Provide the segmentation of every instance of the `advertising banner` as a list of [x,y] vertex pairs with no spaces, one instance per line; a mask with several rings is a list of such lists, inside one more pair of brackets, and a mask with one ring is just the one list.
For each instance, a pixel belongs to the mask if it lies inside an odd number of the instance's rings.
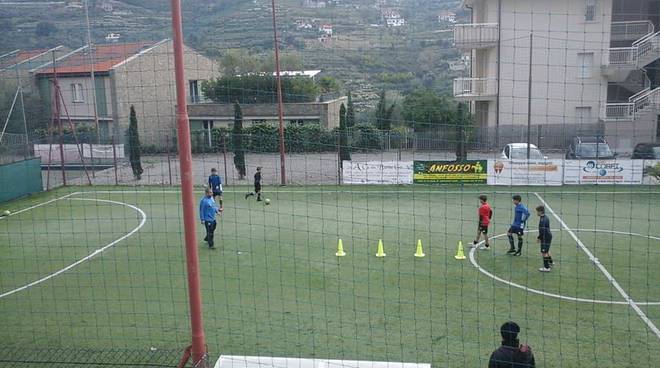
[[357,161],[343,161],[342,176],[342,182],[346,184],[413,184],[413,162],[392,161],[388,162],[374,161],[361,162]]
[[644,170],[644,160],[637,160],[624,159],[620,160],[565,160],[564,184],[641,184]]
[[451,161],[414,161],[414,172],[413,179],[414,183],[428,184],[433,183],[440,183],[444,184],[457,183],[472,183],[487,184],[487,160],[468,160],[463,162]]
[[562,185],[563,164],[563,160],[488,160],[488,185],[504,185],[508,186],[525,185],[558,186]]

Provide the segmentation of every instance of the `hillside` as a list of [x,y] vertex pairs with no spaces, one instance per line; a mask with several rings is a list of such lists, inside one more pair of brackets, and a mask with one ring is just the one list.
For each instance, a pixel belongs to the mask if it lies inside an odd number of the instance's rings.
[[[451,76],[446,61],[456,59],[459,53],[451,47],[451,32],[440,32],[447,26],[438,23],[437,16],[439,10],[458,6],[456,1],[411,0],[407,1],[359,0],[330,0],[325,8],[305,7],[317,5],[317,0],[277,0],[277,10],[282,52],[298,55],[305,69],[320,69],[342,82],[345,88],[355,91],[358,107],[373,107],[378,90],[385,89],[403,92],[422,86],[446,92],[451,88]],[[273,46],[271,8],[270,0],[197,0],[184,2],[184,31],[187,44],[214,58],[220,58],[225,50],[241,48],[256,54],[270,52]],[[0,52],[20,48],[35,48],[63,44],[74,47],[85,43],[86,31],[84,11],[73,2],[31,2],[20,5],[3,5],[6,1],[0,1],[0,29],[13,36],[0,39]],[[170,37],[169,0],[125,0],[119,1],[89,0],[91,31],[95,43],[104,43],[108,33],[121,33],[121,41],[154,40]],[[406,22],[402,27],[386,27],[383,14],[390,9],[398,13]],[[331,42],[319,42],[319,25],[332,25]],[[53,25],[52,33],[44,34],[43,23]]]

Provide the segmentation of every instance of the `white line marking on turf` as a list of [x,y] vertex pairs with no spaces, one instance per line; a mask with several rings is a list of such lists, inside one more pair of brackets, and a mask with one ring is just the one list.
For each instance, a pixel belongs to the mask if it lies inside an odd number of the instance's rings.
[[20,210],[13,212],[8,216],[6,216],[0,217],[0,219],[5,218],[10,216],[14,216],[19,214],[39,207],[44,206],[49,204],[72,196],[81,193],[79,192],[74,192],[69,194],[49,200]]
[[[475,256],[477,249],[473,247],[470,251],[469,255],[470,261],[480,272],[493,279],[508,285],[514,287],[536,294],[555,298],[568,301],[581,302],[599,304],[629,305],[629,303],[625,301],[619,301],[592,299],[567,296],[543,291],[518,284],[514,282],[506,280],[488,271],[478,264]],[[618,231],[591,229],[576,229],[573,231],[582,232],[598,232],[644,237],[660,241],[660,238],[652,236]],[[637,305],[652,306],[660,306],[660,302],[636,302]],[[492,237],[489,239],[496,239],[506,236],[506,234],[501,234]],[[530,230],[529,233],[538,232],[537,230]],[[482,241],[477,244],[481,245],[485,242]]]
[[554,211],[549,205],[538,193],[534,193],[535,195],[552,215],[554,216],[564,229],[568,231],[569,235],[575,240],[578,245],[590,259],[599,269],[605,276],[612,285],[627,302],[630,306],[647,325],[654,334],[660,339],[660,331],[656,325],[651,321],[641,309],[601,263],[568,226]]
[[[89,201],[105,202],[124,206],[128,207],[136,211],[140,214],[141,218],[139,225],[128,233],[101,248],[98,249],[81,259],[57,271],[16,289],[0,294],[0,299],[27,289],[44,282],[61,274],[85,262],[98,255],[134,234],[142,228],[146,222],[147,217],[144,211],[138,207],[127,203],[109,200],[81,198],[70,198],[70,200]],[[50,201],[44,202],[43,205],[80,193],[74,193]],[[36,205],[17,212],[16,213],[26,212],[26,210],[39,207],[40,205]]]

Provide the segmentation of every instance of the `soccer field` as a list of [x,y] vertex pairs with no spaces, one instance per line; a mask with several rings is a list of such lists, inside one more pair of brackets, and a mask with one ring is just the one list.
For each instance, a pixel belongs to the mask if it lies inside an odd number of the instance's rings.
[[[267,188],[271,206],[243,198],[245,188],[229,188],[216,234],[218,250],[209,250],[203,242],[203,225],[198,225],[205,330],[212,361],[222,354],[431,363],[436,367],[484,367],[499,342],[499,325],[510,319],[522,326],[521,339],[533,348],[538,367],[655,367],[660,361],[660,285],[656,270],[660,260],[660,193],[653,187],[622,187],[502,188],[473,186],[347,187],[311,186],[303,187]],[[130,351],[143,358],[184,348],[190,341],[180,192],[175,188],[94,188],[65,188],[3,205],[14,214],[0,219],[0,366],[48,366],[49,351],[87,351],[90,356],[101,351]],[[540,273],[541,259],[534,231],[526,233],[522,257],[508,257],[506,233],[513,213],[511,194],[520,193],[532,213],[537,204],[547,203],[554,239],[551,250],[556,266],[550,274]],[[469,249],[476,232],[477,195],[487,194],[494,211],[491,235],[497,236],[490,251]],[[464,243],[467,260],[455,260],[458,242]],[[413,257],[418,238],[422,241],[426,258]],[[338,238],[342,238],[346,257],[335,257]],[[382,239],[387,257],[375,257],[378,240]],[[529,220],[529,229],[536,230],[536,215]],[[86,362],[83,353],[69,359]],[[98,354],[95,362],[113,359]]]

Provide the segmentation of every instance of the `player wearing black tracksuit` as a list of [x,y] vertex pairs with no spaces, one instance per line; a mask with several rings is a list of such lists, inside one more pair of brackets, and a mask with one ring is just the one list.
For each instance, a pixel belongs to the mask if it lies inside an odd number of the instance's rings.
[[247,193],[245,196],[245,200],[246,199],[250,196],[254,196],[256,193],[257,197],[257,201],[262,201],[261,196],[261,187],[262,189],[261,182],[262,182],[261,167],[257,167],[256,172],[254,176],[254,192]]
[[520,331],[520,327],[514,322],[507,322],[502,325],[500,330],[502,338],[501,346],[491,354],[488,367],[491,368],[535,368],[535,359],[530,347],[524,344],[520,344],[517,336]]

